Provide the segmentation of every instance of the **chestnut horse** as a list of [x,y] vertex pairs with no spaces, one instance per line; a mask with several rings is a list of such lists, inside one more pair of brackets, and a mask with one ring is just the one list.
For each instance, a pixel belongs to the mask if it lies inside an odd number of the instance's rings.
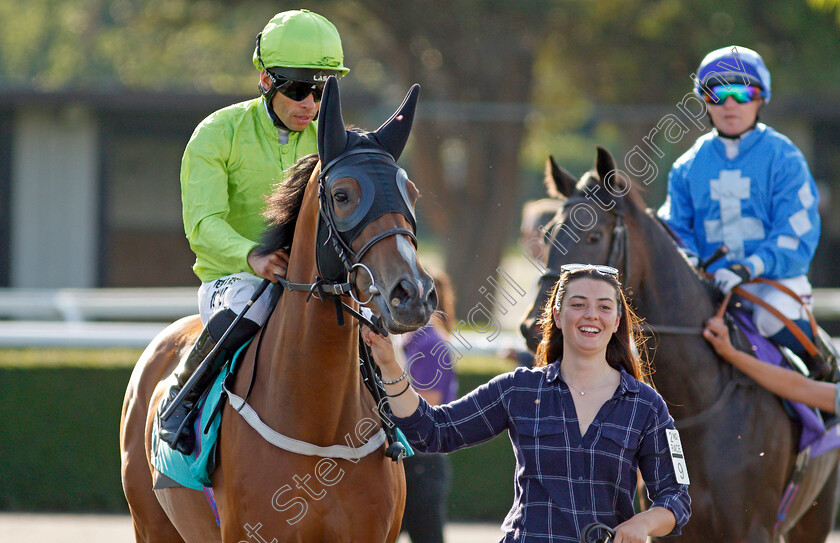
[[778,399],[719,358],[700,335],[705,321],[716,312],[706,284],[682,255],[667,230],[645,206],[638,191],[616,166],[609,152],[599,146],[595,168],[578,180],[549,159],[546,183],[550,195],[565,201],[550,227],[547,240],[548,252],[538,296],[521,326],[530,348],[534,349],[540,338],[533,322],[545,303],[550,287],[558,279],[561,266],[566,263],[606,264],[618,268],[631,301],[650,332],[655,385],[667,402],[681,434],[691,483],[692,516],[681,537],[674,538],[681,542],[824,542],[832,527],[837,500],[837,451],[831,451],[810,461],[784,521],[777,523],[776,514],[796,460],[800,432]]
[[[284,541],[311,542],[393,542],[398,538],[405,499],[403,466],[387,457],[378,406],[362,382],[359,361],[359,323],[352,318],[339,325],[340,304],[332,293],[348,293],[347,306],[356,312],[360,299],[374,311],[388,332],[402,333],[425,325],[438,304],[432,280],[417,260],[413,207],[419,192],[396,162],[408,138],[420,88],[415,84],[394,116],[374,132],[344,129],[337,83],[333,77],[326,84],[321,106],[318,141],[319,156],[301,159],[292,175],[269,200],[267,215],[273,225],[266,237],[266,250],[290,246],[287,288],[265,326],[245,351],[230,390],[231,409],[224,407],[212,484],[219,515],[219,526],[202,492],[178,486],[153,491],[158,474],[150,461],[153,421],[165,388],[161,383],[193,345],[202,326],[196,315],[171,324],[147,348],[133,372],[124,401],[121,431],[122,479],[138,542]],[[248,404],[265,425],[261,430],[278,433],[315,452],[291,452],[267,442],[245,418]],[[344,455],[367,450],[355,457]]]

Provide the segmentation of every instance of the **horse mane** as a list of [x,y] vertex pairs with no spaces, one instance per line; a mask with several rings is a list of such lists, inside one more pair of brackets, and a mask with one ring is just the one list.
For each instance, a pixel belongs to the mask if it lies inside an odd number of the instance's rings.
[[704,289],[713,300],[719,297],[716,293],[712,282],[703,276],[701,272],[690,263],[685,253],[679,249],[682,245],[682,242],[667,222],[658,216],[656,209],[648,208],[642,198],[641,193],[645,187],[639,187],[633,186],[627,195],[627,200],[640,211],[642,215],[646,215],[654,226],[654,230],[658,230],[665,233],[664,237],[672,242],[675,253],[684,260],[686,265],[693,273],[699,282],[703,285]]
[[[675,254],[679,255],[698,280],[713,299],[716,293],[711,282],[702,275],[694,266],[690,264],[685,254],[679,248],[682,242],[666,222],[659,218],[655,209],[648,208],[643,198],[646,187],[631,179],[622,171],[618,170],[619,174],[618,179],[629,188],[622,199],[622,205],[628,210],[641,216],[646,216],[654,226],[653,228],[665,234],[664,237],[672,242]],[[577,188],[579,192],[584,192],[582,188],[592,183],[599,183],[600,179],[596,170],[592,169],[582,176]]]
[[292,167],[289,175],[285,181],[276,185],[274,190],[266,197],[266,208],[263,214],[269,226],[263,234],[260,246],[257,250],[259,255],[266,255],[281,249],[289,251],[293,240],[296,222],[300,211],[306,187],[319,159],[317,154],[310,154],[298,160]]

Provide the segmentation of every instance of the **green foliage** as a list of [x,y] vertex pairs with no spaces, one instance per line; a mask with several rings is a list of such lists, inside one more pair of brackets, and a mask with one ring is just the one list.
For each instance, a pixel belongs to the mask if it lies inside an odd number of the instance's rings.
[[[453,471],[452,487],[448,501],[448,517],[452,520],[470,521],[481,520],[501,523],[513,503],[514,489],[513,485],[515,461],[511,444],[506,432],[483,444],[455,452],[450,455]],[[459,370],[459,394],[463,395],[485,383],[495,376],[496,372],[484,373],[462,374]]]
[[0,413],[5,414],[0,419],[0,485],[0,510],[44,511],[90,511],[105,512],[128,511],[121,490],[118,439],[121,404],[131,370],[127,368],[40,367],[20,368],[0,367]]
[[466,356],[457,362],[456,369],[459,380],[461,394],[465,394],[474,388],[466,388],[468,385],[473,383],[472,376],[478,375],[484,378],[489,375],[496,375],[513,370],[517,366],[510,359],[499,357],[500,356],[471,354]]
[[840,25],[840,0],[808,0],[808,4],[818,10],[824,11],[829,13],[834,11],[835,16],[837,24]]
[[[127,508],[120,483],[119,424],[122,401],[133,365],[140,352],[130,349],[12,349],[0,351],[0,413],[6,414],[0,420],[0,510],[31,511],[126,512]],[[507,435],[502,435],[487,443],[452,455],[454,481],[450,499],[450,518],[457,520],[490,520],[500,523],[512,501],[513,456]],[[459,364],[460,392],[464,394],[510,368],[493,357],[467,356]]]
[[250,62],[255,36],[274,12],[272,6],[257,2],[239,2],[232,4],[216,0],[191,1],[179,0],[0,0],[0,83],[6,86],[32,87],[43,90],[107,88],[190,90],[234,93],[252,89],[255,80],[253,67]]
[[[589,2],[581,0],[555,4],[545,15],[545,37],[534,65],[535,86],[533,100],[536,112],[527,119],[529,130],[523,157],[530,167],[540,167],[549,153],[553,154],[575,174],[575,155],[581,147],[589,147],[584,159],[589,166],[595,143],[628,150],[640,141],[605,140],[596,131],[599,110],[613,104],[645,106],[676,104],[692,87],[691,77],[703,56],[713,49],[738,44],[755,49],[763,56],[772,74],[774,100],[795,99],[801,96],[832,99],[840,86],[840,29],[831,13],[840,3],[836,0],[771,0],[764,2],[749,0],[656,0],[624,0]],[[626,138],[625,130],[620,126],[618,132]]]

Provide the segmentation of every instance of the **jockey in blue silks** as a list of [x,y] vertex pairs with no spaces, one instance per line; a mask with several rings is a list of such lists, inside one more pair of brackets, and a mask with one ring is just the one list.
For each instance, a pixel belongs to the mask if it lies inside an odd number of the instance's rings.
[[[806,304],[811,305],[812,289],[807,275],[820,235],[819,198],[815,182],[803,154],[789,139],[758,120],[758,112],[771,98],[770,74],[758,52],[739,46],[731,46],[710,52],[700,64],[695,81],[694,92],[707,103],[713,130],[698,139],[692,147],[674,163],[668,179],[668,196],[659,213],[683,241],[688,255],[702,261],[708,258],[724,243],[729,250],[726,257],[708,266],[718,287],[725,293],[741,283],[757,277],[776,280],[796,292]],[[810,324],[800,302],[762,282],[743,285],[796,323],[811,338]],[[805,349],[780,320],[763,308],[754,306],[753,319],[761,334],[799,354]]]

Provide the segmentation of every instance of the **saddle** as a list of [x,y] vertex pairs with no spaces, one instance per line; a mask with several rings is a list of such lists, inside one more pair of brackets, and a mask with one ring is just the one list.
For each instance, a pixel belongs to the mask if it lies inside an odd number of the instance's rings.
[[[159,418],[155,416],[151,456],[152,463],[158,472],[178,485],[195,490],[204,490],[211,487],[211,478],[216,466],[216,447],[221,421],[221,408],[225,402],[224,381],[234,373],[240,357],[252,340],[247,340],[227,361],[212,384],[197,403],[198,415],[194,421],[196,441],[193,453],[187,456],[163,444],[158,436]],[[159,486],[156,481],[156,489],[172,485],[166,482]]]
[[[810,309],[795,292],[784,285],[772,280],[759,277],[750,281],[768,284],[788,295],[799,302],[808,318],[814,340],[812,341],[797,325],[775,308],[762,299],[739,286],[735,287],[732,291],[738,296],[763,308],[778,318],[802,345],[806,352],[804,361],[786,348],[778,346],[792,368],[802,368],[798,361],[803,362],[809,371],[808,376],[813,379],[834,382],[840,381],[840,370],[838,370],[838,352],[830,337],[817,323]],[[729,325],[733,343],[738,349],[751,353],[750,346],[743,333],[733,332],[733,326]]]

